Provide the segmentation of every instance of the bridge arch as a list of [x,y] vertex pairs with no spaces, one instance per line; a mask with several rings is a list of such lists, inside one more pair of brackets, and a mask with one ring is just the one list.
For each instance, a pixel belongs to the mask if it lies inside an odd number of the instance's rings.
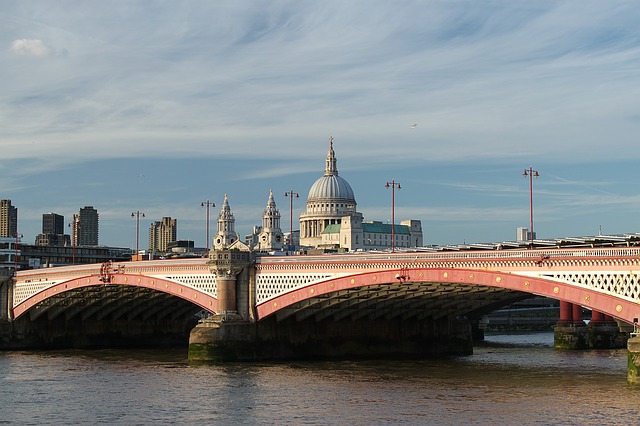
[[[310,284],[265,301],[257,306],[257,318],[262,319],[274,314],[283,319],[294,314],[304,316],[303,310],[315,310],[316,315],[321,310],[354,305],[358,303],[355,298],[369,297],[357,289],[366,289],[371,293],[385,289],[392,293],[401,292],[404,287],[412,286],[423,286],[426,290],[401,293],[403,297],[411,297],[429,299],[431,292],[472,292],[480,289],[509,291],[501,295],[502,301],[509,301],[509,292],[513,300],[523,299],[528,294],[547,297],[568,302],[601,312],[628,323],[633,323],[635,319],[640,317],[640,306],[633,302],[617,296],[600,292],[585,286],[553,279],[487,270],[440,268],[424,268],[418,267],[383,270],[336,278]],[[463,308],[470,311],[481,308],[482,304],[469,302]],[[487,300],[486,307],[492,303]],[[389,298],[393,298],[394,294],[389,294]]]
[[[71,293],[82,289],[115,286],[145,289],[147,293],[159,292],[177,297],[209,312],[213,313],[217,310],[218,302],[214,296],[189,286],[161,278],[137,274],[118,273],[109,276],[109,282],[104,282],[103,276],[92,274],[59,282],[31,296],[12,308],[12,317],[16,319],[31,311],[33,318],[43,314],[55,305],[56,300],[61,300]],[[39,313],[34,313],[34,308],[39,309]]]

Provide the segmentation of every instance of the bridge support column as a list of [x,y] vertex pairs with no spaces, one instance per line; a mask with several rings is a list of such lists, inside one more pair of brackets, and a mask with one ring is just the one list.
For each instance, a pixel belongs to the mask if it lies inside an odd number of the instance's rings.
[[10,321],[11,302],[12,288],[12,276],[8,273],[6,269],[0,269],[0,321]]
[[627,341],[628,357],[628,376],[627,376],[629,384],[640,384],[640,336],[633,332],[631,336]]
[[572,320],[575,326],[576,325],[581,326],[585,325],[583,319],[582,308],[581,306],[576,304],[572,304]]
[[620,331],[618,324],[612,317],[596,311],[592,311],[592,317],[588,327],[589,347],[593,349],[615,349],[624,348],[627,343],[627,334]]
[[217,286],[218,306],[217,313],[221,315],[237,315],[236,290],[236,279],[235,275],[226,275],[218,275],[216,282]]
[[189,342],[189,361],[198,362],[249,360],[255,360],[256,326],[250,320],[248,300],[238,300],[238,296],[248,298],[248,280],[237,280],[238,276],[249,276],[248,269],[251,263],[250,252],[226,249],[211,251],[208,265],[212,273],[216,275],[216,285],[218,304],[215,314],[199,323],[190,333]]
[[485,340],[485,329],[487,324],[489,320],[485,315],[481,318],[470,321],[471,329],[471,333],[472,339],[474,343],[481,342]]
[[560,318],[554,329],[554,348],[559,349],[586,349],[589,347],[588,338],[588,330],[586,325],[582,319],[582,307],[564,301],[560,301]]
[[0,349],[7,348],[12,340],[12,331],[13,329],[11,321],[10,312],[12,288],[11,287],[11,276],[6,269],[0,269]]

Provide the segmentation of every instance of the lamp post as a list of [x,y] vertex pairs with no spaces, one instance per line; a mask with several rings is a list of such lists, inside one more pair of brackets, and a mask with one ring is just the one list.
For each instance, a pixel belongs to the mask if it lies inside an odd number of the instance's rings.
[[523,176],[529,177],[530,201],[530,246],[533,247],[534,236],[533,213],[533,204],[532,189],[532,185],[533,177],[539,177],[538,171],[533,170],[530,165],[529,169],[524,169]]
[[215,207],[214,203],[208,200],[205,201],[201,203],[201,207],[206,207],[206,253],[208,256],[209,248],[209,229],[210,211],[210,207]]
[[401,189],[400,183],[396,182],[393,178],[391,182],[386,182],[385,188],[392,188],[392,243],[391,241],[392,249],[392,253],[395,252],[395,196],[395,189]]
[[135,251],[136,260],[138,260],[139,252],[139,230],[140,216],[145,217],[145,216],[146,215],[138,210],[136,212],[132,213],[131,214],[131,218],[135,217],[136,219],[136,253]]
[[15,243],[14,248],[15,252],[14,257],[14,276],[17,272],[18,268],[18,254],[19,248],[18,250],[19,244],[19,238],[22,238],[23,236],[22,234],[16,233],[15,236]]
[[299,198],[299,194],[295,192],[291,190],[283,195],[286,197],[289,197],[290,205],[290,227],[289,244],[289,248],[290,250],[293,245],[292,222],[293,200],[295,196],[295,198]]
[[76,242],[77,240],[77,232],[80,225],[75,214],[74,215],[73,222],[68,224],[69,227],[71,227],[72,234],[71,239],[72,237],[72,265],[75,265]]

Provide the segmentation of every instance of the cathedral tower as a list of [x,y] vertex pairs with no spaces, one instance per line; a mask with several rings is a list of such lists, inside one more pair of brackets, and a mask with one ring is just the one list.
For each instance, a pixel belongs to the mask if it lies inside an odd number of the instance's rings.
[[238,235],[235,231],[235,219],[229,205],[227,195],[225,194],[223,203],[220,214],[219,213],[217,224],[217,232],[214,237],[213,246],[215,250],[220,250],[228,247],[239,239]]
[[266,251],[278,251],[283,249],[283,234],[280,225],[281,216],[276,204],[271,189],[268,201],[262,217],[262,226],[261,231],[258,236],[258,249]]

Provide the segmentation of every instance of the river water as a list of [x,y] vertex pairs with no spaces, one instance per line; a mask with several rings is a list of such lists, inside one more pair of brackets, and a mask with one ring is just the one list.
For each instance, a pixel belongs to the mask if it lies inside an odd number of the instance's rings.
[[120,424],[124,425],[171,424],[367,425],[384,424],[482,425],[489,424],[627,425],[640,424],[640,386],[628,385],[626,379],[626,350],[574,351],[554,351],[552,332],[516,335],[492,335],[471,356],[419,361],[350,361],[228,364],[215,366],[189,366],[185,350],[119,350],[23,352],[0,352],[0,424]]

